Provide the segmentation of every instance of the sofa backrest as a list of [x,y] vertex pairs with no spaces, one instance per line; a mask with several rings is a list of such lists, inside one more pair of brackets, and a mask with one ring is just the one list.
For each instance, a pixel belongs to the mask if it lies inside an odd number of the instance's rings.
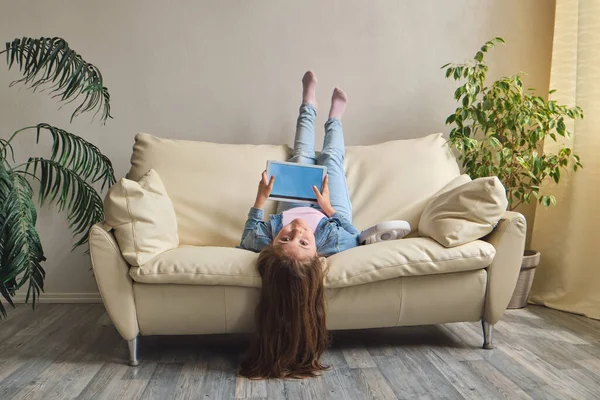
[[[175,208],[181,245],[230,246],[238,245],[248,212],[254,201],[261,172],[265,169],[267,160],[288,160],[292,150],[286,145],[247,145],[221,144],[193,141],[164,139],[141,133],[136,136],[128,179],[138,180],[150,169],[156,170],[160,176]],[[379,222],[392,219],[406,219],[416,231],[419,217],[432,195],[459,174],[459,169],[441,134],[434,134],[417,139],[393,141],[371,146],[351,146],[347,148],[345,167],[350,196],[353,204],[354,225],[360,230]],[[268,201],[265,207],[265,215],[275,212],[275,202]]]

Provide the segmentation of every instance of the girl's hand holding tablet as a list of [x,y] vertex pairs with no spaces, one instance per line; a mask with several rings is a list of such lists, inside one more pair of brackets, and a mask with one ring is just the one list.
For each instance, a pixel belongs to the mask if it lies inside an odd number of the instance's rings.
[[331,205],[330,200],[329,190],[328,183],[328,175],[326,175],[323,181],[323,185],[322,192],[319,192],[318,186],[313,186],[313,190],[316,196],[318,204],[324,213],[327,217],[331,217],[336,212]]
[[275,176],[271,176],[270,180],[267,179],[267,171],[263,171],[261,179],[258,186],[257,196],[255,201],[254,208],[259,208],[259,209],[263,208],[265,202],[270,195],[275,181]]

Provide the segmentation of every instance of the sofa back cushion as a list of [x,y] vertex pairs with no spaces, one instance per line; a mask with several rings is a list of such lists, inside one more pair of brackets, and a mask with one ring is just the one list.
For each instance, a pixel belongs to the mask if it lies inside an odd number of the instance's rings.
[[[135,141],[128,179],[137,180],[150,169],[156,170],[161,177],[175,209],[179,232],[180,245],[225,246],[235,246],[239,244],[247,214],[255,199],[259,180],[268,159],[285,161],[290,156],[290,150],[286,145],[248,145],[220,144],[196,141],[165,139],[145,134],[137,134]],[[275,212],[275,203],[270,201],[265,206],[265,213]]]
[[400,140],[367,146],[352,146],[347,148],[346,161],[346,176],[353,207],[353,222],[359,230],[365,229],[377,223],[388,220],[407,220],[414,231],[417,230],[419,218],[430,198],[445,185],[460,174],[455,158],[447,145],[447,140],[440,134],[433,134],[416,139]]
[[[265,169],[267,160],[288,160],[292,150],[286,145],[248,145],[224,144],[159,138],[146,134],[137,134],[128,177],[134,180],[138,179],[153,167],[160,175],[176,211],[180,245],[226,246],[238,246],[248,211],[254,201],[261,172]],[[348,146],[345,165],[348,186],[353,208],[354,223],[359,231],[384,220],[405,219],[416,229],[419,217],[429,199],[440,189],[459,174],[459,169],[441,134],[435,134],[416,139],[400,140],[369,146]],[[265,206],[265,215],[275,212],[275,202],[268,201]]]

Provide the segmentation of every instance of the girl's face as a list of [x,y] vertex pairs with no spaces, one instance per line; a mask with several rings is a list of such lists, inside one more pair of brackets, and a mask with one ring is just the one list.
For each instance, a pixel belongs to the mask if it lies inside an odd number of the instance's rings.
[[296,259],[305,259],[317,256],[316,244],[314,234],[311,229],[304,220],[300,218],[296,218],[290,223],[282,228],[281,230],[275,238],[273,244],[275,246],[281,246],[287,254]]

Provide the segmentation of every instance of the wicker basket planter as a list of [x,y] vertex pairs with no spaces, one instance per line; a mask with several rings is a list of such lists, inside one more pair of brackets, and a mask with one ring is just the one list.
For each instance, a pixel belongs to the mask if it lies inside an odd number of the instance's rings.
[[534,277],[535,269],[539,263],[541,254],[537,251],[525,250],[522,263],[521,268],[514,292],[507,308],[510,309],[522,308],[527,305],[527,301]]

